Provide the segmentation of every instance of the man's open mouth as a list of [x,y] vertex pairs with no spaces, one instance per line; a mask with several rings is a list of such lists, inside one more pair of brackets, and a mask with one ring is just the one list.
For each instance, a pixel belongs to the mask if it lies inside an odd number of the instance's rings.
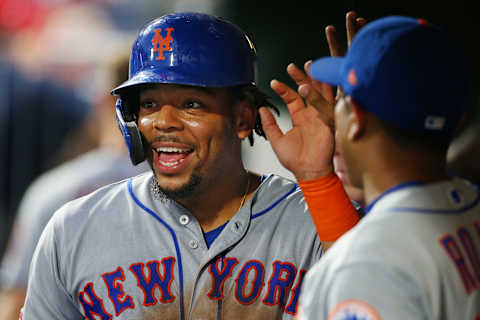
[[193,149],[182,148],[174,147],[160,147],[152,149],[157,153],[159,162],[162,166],[169,167],[173,167],[178,165],[182,163],[193,150]]

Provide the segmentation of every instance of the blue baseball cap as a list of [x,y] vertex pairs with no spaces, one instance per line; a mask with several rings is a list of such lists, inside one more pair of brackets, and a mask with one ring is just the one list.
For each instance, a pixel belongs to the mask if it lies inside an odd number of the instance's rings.
[[390,16],[373,21],[361,29],[355,37],[345,57],[330,57],[318,59],[311,64],[310,73],[314,79],[336,86],[340,86],[345,93],[350,96],[364,109],[390,125],[411,132],[429,132],[441,136],[450,136],[455,130],[466,108],[467,88],[467,77],[466,58],[462,53],[459,44],[442,29],[422,19],[399,16]]

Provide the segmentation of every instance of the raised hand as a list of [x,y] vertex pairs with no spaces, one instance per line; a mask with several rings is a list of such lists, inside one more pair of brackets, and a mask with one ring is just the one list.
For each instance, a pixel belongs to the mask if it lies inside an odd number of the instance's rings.
[[333,172],[333,164],[331,160],[334,149],[334,138],[332,129],[322,119],[319,111],[310,104],[305,104],[301,96],[294,90],[283,83],[276,80],[272,80],[271,85],[272,89],[281,97],[286,104],[292,120],[292,128],[284,134],[279,127],[273,115],[268,108],[263,107],[259,110],[262,121],[262,126],[271,144],[273,149],[283,166],[292,172],[298,180],[309,180],[328,175],[329,173]]
[[[346,21],[347,41],[348,47],[349,47],[354,37],[362,27],[366,24],[366,20],[362,17],[357,17],[357,13],[351,11],[346,14]],[[325,28],[325,32],[331,56],[345,56],[345,50],[340,43],[334,26],[330,25]]]
[[[280,162],[295,175],[298,180],[306,180],[318,178],[327,175],[333,171],[334,137],[334,129],[333,110],[335,102],[333,91],[330,85],[313,80],[307,73],[312,61],[308,61],[304,67],[305,72],[293,64],[287,66],[287,72],[298,86],[297,92],[277,80],[271,81],[271,87],[283,100],[286,104],[292,120],[292,129],[284,134],[278,126],[272,113],[266,108],[260,108],[260,114],[264,130]],[[366,23],[365,19],[358,17],[355,12],[348,12],[346,16],[348,46],[357,32]],[[325,30],[331,56],[342,56],[345,52],[338,39],[335,27],[327,26]]]
[[[346,14],[346,20],[347,42],[349,48],[352,41],[355,36],[358,32],[367,22],[363,17],[357,17],[357,13],[351,11]],[[330,25],[325,28],[325,32],[329,49],[331,56],[344,56],[346,51],[341,44],[338,38],[337,32],[335,26]],[[317,86],[319,82],[314,80],[314,88],[318,90]],[[338,88],[337,93],[338,93]]]

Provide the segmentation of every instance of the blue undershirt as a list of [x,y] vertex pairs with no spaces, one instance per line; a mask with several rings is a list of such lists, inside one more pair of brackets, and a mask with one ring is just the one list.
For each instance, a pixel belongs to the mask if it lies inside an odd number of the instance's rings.
[[[211,245],[216,239],[218,237],[229,221],[226,222],[226,223],[222,225],[215,229],[208,232],[204,233],[204,236],[208,249]],[[260,181],[261,184],[267,177],[266,175],[262,175]]]
[[227,225],[228,221],[227,222],[220,226],[208,232],[204,233],[204,237],[208,248],[210,248],[211,245],[220,234],[225,227]]

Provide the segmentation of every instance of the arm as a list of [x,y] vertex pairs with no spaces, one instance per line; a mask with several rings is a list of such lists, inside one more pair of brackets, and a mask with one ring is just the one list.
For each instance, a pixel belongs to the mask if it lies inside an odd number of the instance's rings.
[[26,290],[23,288],[13,288],[9,289],[5,289],[1,291],[0,298],[0,319],[7,320],[17,320],[19,317],[20,310],[24,303]]
[[[334,173],[333,161],[334,147],[334,134],[333,111],[335,100],[331,86],[312,80],[307,74],[311,62],[306,62],[305,67],[305,73],[292,64],[287,67],[287,72],[298,86],[298,92],[275,80],[271,82],[272,89],[280,96],[287,106],[292,120],[292,129],[283,134],[270,111],[265,108],[259,108],[263,127],[275,153],[284,167],[294,173],[305,196],[306,201],[320,237],[326,249],[340,236],[358,222],[358,215],[345,192],[339,179]],[[348,13],[347,19],[348,38],[352,38],[356,31],[364,24],[364,20],[357,18],[354,13]],[[334,28],[330,26],[325,30],[332,55],[338,55],[340,51]]]
[[334,146],[334,139],[332,130],[313,105],[308,102],[306,106],[299,94],[284,84],[274,80],[271,87],[279,94],[287,105],[292,119],[292,129],[283,134],[276,123],[271,113],[265,108],[260,109],[263,127],[274,151],[282,164],[288,169],[294,173],[304,194],[309,210],[325,250],[339,237],[357,223],[359,219],[358,215],[350,200],[346,194],[338,177],[334,174],[332,161]]

